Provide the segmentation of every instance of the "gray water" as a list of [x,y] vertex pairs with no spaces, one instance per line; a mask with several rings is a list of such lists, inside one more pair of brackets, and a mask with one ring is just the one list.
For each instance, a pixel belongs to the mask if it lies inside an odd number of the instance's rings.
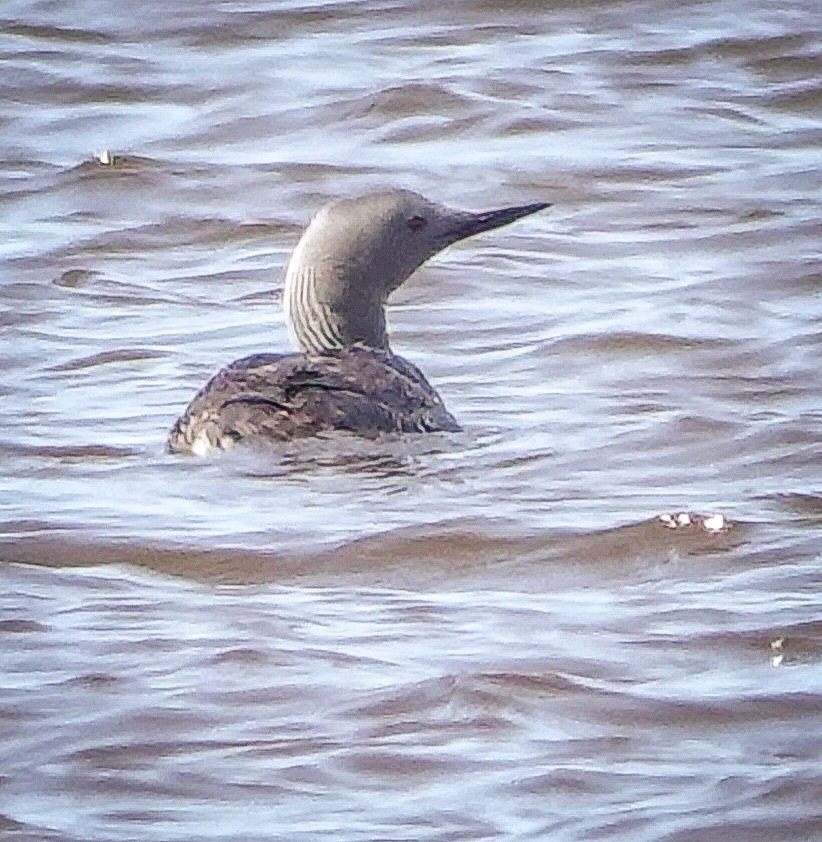
[[[563,3],[291,2],[101,4],[6,1],[0,13],[0,459],[0,837],[11,840],[765,840],[822,839],[822,536],[821,12],[816,2]],[[310,216],[327,200],[396,185],[467,210],[550,200],[551,210],[449,248],[395,293],[389,317],[393,348],[421,367],[465,429],[461,434],[302,443],[202,459],[167,456],[164,435],[195,392],[218,367],[251,352],[288,349],[280,300],[284,263]],[[726,528],[670,527],[660,513],[722,513]]]

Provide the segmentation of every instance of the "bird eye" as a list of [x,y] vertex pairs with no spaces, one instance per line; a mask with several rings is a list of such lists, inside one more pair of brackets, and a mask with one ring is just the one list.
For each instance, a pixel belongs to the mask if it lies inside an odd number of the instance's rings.
[[418,231],[422,229],[427,225],[427,221],[425,217],[418,215],[414,215],[408,219],[407,224],[410,229],[414,231]]

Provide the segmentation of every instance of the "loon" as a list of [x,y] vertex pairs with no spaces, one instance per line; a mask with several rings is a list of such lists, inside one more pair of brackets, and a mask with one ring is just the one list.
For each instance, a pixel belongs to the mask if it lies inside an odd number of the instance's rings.
[[541,202],[476,213],[454,210],[430,201],[413,191],[396,189],[331,202],[317,213],[299,240],[288,263],[283,294],[286,319],[297,353],[259,353],[233,362],[215,374],[197,394],[168,434],[167,449],[171,453],[188,452],[200,455],[241,443],[286,441],[340,431],[371,437],[384,432],[457,432],[461,428],[418,368],[391,350],[386,325],[385,309],[388,297],[429,258],[459,240],[502,226],[550,206]]

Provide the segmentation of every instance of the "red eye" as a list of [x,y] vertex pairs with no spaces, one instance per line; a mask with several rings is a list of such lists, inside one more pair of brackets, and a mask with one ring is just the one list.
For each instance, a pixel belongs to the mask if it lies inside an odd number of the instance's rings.
[[424,228],[427,224],[427,220],[422,216],[418,215],[414,215],[408,219],[407,224],[411,230],[418,231]]

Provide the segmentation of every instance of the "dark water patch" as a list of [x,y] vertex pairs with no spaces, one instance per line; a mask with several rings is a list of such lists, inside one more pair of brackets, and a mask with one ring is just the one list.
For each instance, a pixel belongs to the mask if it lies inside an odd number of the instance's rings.
[[[664,643],[691,651],[696,656],[703,655],[706,664],[728,663],[738,667],[744,664],[759,666],[770,663],[773,667],[806,664],[819,661],[822,656],[822,622],[816,620],[784,625],[773,614],[765,615],[758,609],[751,611],[744,606],[732,607],[711,617],[711,611],[705,611],[703,616],[712,628],[706,631],[702,625],[695,625],[690,610],[675,609],[654,611],[654,631],[643,630],[628,645],[640,649],[654,649]],[[727,611],[736,613],[732,621]]]
[[192,246],[198,243],[216,245],[237,234],[238,224],[228,220],[185,218],[165,219],[162,223],[152,223],[114,231],[109,231],[82,244],[81,248],[85,252],[92,252],[99,255],[138,252],[143,252],[147,249],[167,249],[183,242]]
[[234,648],[217,653],[212,659],[214,664],[223,664],[250,665],[270,663],[270,660],[266,653],[258,649],[245,647],[243,648]]
[[720,817],[713,821],[695,815],[689,828],[659,836],[659,842],[696,842],[700,839],[719,837],[730,842],[769,842],[778,838],[802,840],[812,840],[822,832],[822,821],[791,816],[774,817],[769,815],[764,815],[755,819],[730,819],[725,816]]
[[261,306],[270,307],[278,304],[282,302],[282,289],[272,289],[247,294],[233,299],[233,302],[255,306]]
[[753,56],[759,56],[763,54],[781,56],[794,54],[807,48],[815,46],[813,38],[804,32],[779,35],[770,35],[755,37],[727,37],[715,39],[701,45],[698,49],[706,55],[721,58],[741,58],[748,59]]
[[818,114],[822,103],[822,85],[818,84],[795,87],[788,91],[772,92],[768,97],[769,105],[777,109],[805,113],[809,115]]
[[165,352],[144,348],[120,348],[74,359],[67,362],[48,367],[47,371],[73,371],[121,362],[131,362],[167,356]]
[[515,135],[539,134],[547,132],[556,132],[569,131],[579,127],[580,123],[560,116],[553,115],[537,117],[525,117],[515,118],[500,124],[495,128],[500,134]]
[[822,496],[818,495],[803,493],[790,493],[786,492],[777,494],[771,499],[789,511],[804,517],[818,518],[822,518]]
[[223,24],[195,25],[187,18],[181,19],[175,27],[175,35],[198,47],[234,47],[261,41],[268,43],[286,38],[298,38],[302,35],[314,35],[321,28],[325,36],[331,37],[341,32],[349,36],[356,32],[359,21],[364,26],[383,10],[397,14],[403,11],[392,3],[358,4],[339,2],[324,2],[320,4],[289,4],[282,8],[247,9],[218,13],[218,20]]
[[781,51],[774,55],[752,59],[747,62],[748,66],[769,80],[778,82],[805,81],[809,79],[818,78],[822,67],[822,53],[812,48],[792,53]]
[[92,44],[102,45],[107,44],[111,41],[110,36],[100,30],[61,27],[41,24],[29,24],[7,19],[0,22],[0,31],[5,34],[24,38],[41,39],[56,42]]
[[122,685],[122,680],[116,676],[109,673],[101,672],[92,672],[72,677],[63,682],[64,686],[69,687],[77,687],[86,689],[103,690],[111,688],[116,690]]
[[778,626],[768,637],[768,652],[772,664],[776,666],[808,665],[817,664],[822,660],[822,621],[815,620],[806,622]]
[[405,118],[379,131],[379,141],[388,144],[398,144],[423,143],[442,139],[457,135],[463,135],[476,127],[476,121],[473,117],[455,120],[451,119],[439,118],[435,116],[422,116]]
[[692,351],[716,351],[732,348],[733,344],[730,340],[714,337],[682,336],[611,330],[606,333],[563,337],[549,342],[545,347],[553,352],[580,354],[586,353],[614,355],[629,354],[654,355],[662,353],[677,355]]
[[[818,716],[818,696],[814,693],[792,692],[779,692],[772,695],[760,694],[750,697],[739,696],[725,700],[688,701],[655,699],[655,704],[633,722],[634,727],[648,726],[655,722],[666,721],[674,731],[691,729],[696,726],[710,731],[712,725],[732,718],[737,723],[757,724],[766,721],[771,722],[773,727],[809,720],[815,720]],[[627,705],[622,710],[630,717],[630,709]]]
[[145,174],[163,169],[167,165],[158,160],[134,154],[127,154],[106,149],[93,150],[91,157],[65,170],[64,177],[68,179],[75,176],[87,181],[102,178],[117,178],[141,173]]
[[4,312],[0,312],[0,327],[12,327],[17,328],[37,324],[41,324],[50,320],[54,314],[41,309],[37,312],[25,312],[8,310]]
[[[62,445],[28,445],[8,441],[0,443],[0,451],[16,455],[59,460],[118,459],[139,455],[141,451],[135,448],[98,444]],[[27,528],[27,521],[19,522],[21,528]]]
[[57,286],[72,289],[85,286],[100,275],[99,271],[77,268],[64,271],[53,283]]
[[473,105],[473,100],[441,84],[411,82],[400,86],[392,86],[348,104],[350,116],[370,116],[376,119],[401,119],[407,117],[421,115],[429,116],[438,114],[450,117],[454,111],[462,111]]
[[[21,831],[25,830],[26,826],[23,822],[18,822],[4,814],[0,813],[0,829],[4,832],[13,833],[16,831]],[[14,838],[22,839],[22,837],[15,836]]]
[[[37,301],[45,299],[50,300],[56,300],[60,293],[55,290],[51,292],[40,283],[32,283],[23,281],[15,282],[13,281],[2,285],[2,297],[10,301],[18,302]],[[10,316],[11,320],[15,316]],[[25,316],[24,312],[21,316]]]
[[63,534],[18,535],[14,540],[2,542],[2,558],[8,562],[43,565],[57,568],[124,564],[184,578],[229,583],[298,582],[315,587],[353,580],[366,587],[467,587],[476,577],[497,587],[517,589],[527,582],[550,581],[551,576],[620,575],[620,569],[636,572],[637,567],[727,552],[747,540],[745,524],[720,520],[718,529],[705,528],[702,517],[681,512],[681,523],[675,514],[605,530],[547,532],[515,537],[500,524],[496,535],[492,524],[440,523],[425,527],[401,528],[372,537],[357,539],[329,549],[252,551],[229,548],[218,550],[167,544],[138,545],[134,542],[92,541]]
[[18,533],[35,533],[57,529],[58,530],[69,528],[64,526],[56,524],[47,520],[24,519],[18,520],[8,520],[0,522],[0,529],[5,536],[12,535]]
[[49,627],[35,621],[23,619],[6,619],[0,621],[0,634],[25,634],[41,632],[49,631]]

